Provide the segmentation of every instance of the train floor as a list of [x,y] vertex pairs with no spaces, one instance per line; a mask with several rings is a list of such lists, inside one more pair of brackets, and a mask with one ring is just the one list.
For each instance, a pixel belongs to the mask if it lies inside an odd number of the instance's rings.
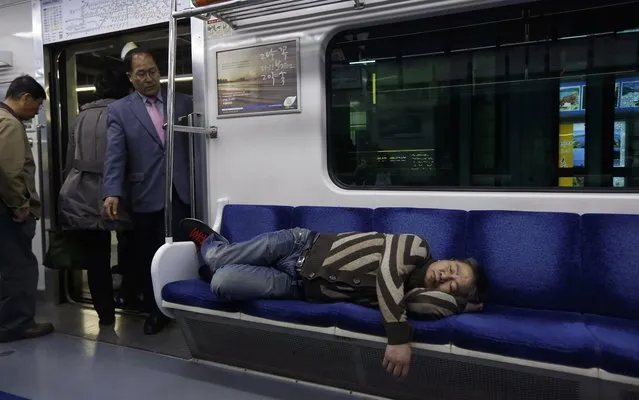
[[318,387],[309,386],[268,376],[251,374],[243,371],[193,362],[179,328],[173,324],[156,336],[145,336],[142,331],[144,318],[133,315],[119,315],[114,328],[100,329],[97,316],[93,310],[79,305],[67,304],[56,306],[39,304],[38,319],[47,319],[55,324],[56,332],[46,337],[0,345],[0,400],[24,398],[30,400],[70,400],[187,399],[191,400],[208,399],[232,400],[239,399],[321,399],[332,400],[370,398]]

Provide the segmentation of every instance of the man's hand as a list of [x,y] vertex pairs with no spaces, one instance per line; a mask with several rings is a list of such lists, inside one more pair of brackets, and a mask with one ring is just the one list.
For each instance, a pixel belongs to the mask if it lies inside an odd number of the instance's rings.
[[119,202],[119,198],[117,197],[108,197],[104,200],[103,207],[105,212],[108,217],[112,220],[116,219],[118,215]]
[[397,345],[387,345],[383,362],[383,366],[387,371],[389,373],[396,377],[400,377],[404,378],[408,375],[411,357],[411,349],[410,344]]
[[14,218],[13,218],[15,222],[23,222],[29,217],[30,213],[29,208],[20,208],[22,209],[18,209],[14,210]]

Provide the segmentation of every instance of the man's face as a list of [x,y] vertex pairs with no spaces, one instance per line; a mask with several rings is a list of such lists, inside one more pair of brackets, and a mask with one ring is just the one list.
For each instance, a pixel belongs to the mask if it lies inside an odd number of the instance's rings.
[[131,83],[138,92],[145,96],[156,96],[160,88],[160,72],[152,56],[148,54],[137,54],[133,56],[132,63],[132,72],[127,74]]
[[437,290],[454,295],[467,295],[471,290],[474,279],[474,274],[472,268],[467,264],[459,261],[445,260],[441,260],[433,263],[428,267],[425,277],[425,288],[431,290]]
[[43,103],[44,99],[40,99],[36,100],[31,95],[27,94],[23,94],[17,102],[16,101],[17,107],[13,110],[19,118],[25,121],[33,119],[38,113]]

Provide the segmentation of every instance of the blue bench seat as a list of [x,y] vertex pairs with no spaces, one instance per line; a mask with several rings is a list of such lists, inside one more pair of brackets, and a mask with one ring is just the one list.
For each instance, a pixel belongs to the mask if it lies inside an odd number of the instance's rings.
[[[631,340],[615,341],[624,331],[617,326],[618,321],[608,322],[594,319],[589,325],[595,336],[587,329],[582,315],[575,313],[530,310],[500,306],[489,306],[483,313],[462,315],[436,321],[409,320],[414,329],[414,342],[431,344],[453,344],[461,348],[519,358],[583,368],[595,367],[596,351],[596,332],[601,332],[599,342],[610,342],[609,356],[600,357],[625,357],[631,368],[634,359],[634,370],[639,376],[639,351]],[[349,303],[315,304],[292,300],[261,300],[231,303],[219,301],[211,291],[208,284],[200,280],[185,280],[167,284],[162,292],[164,300],[172,303],[226,312],[240,312],[253,316],[279,321],[318,327],[337,327],[348,331],[384,337],[385,333],[381,311]],[[639,323],[635,323],[635,333],[639,338]],[[611,334],[605,334],[612,329],[621,331]]]
[[[356,304],[346,303],[339,303],[337,318],[337,327],[348,331],[384,337],[386,336],[383,324],[383,318],[381,312],[378,310],[361,306]],[[434,321],[426,321],[408,318],[413,329],[413,336],[414,342],[429,344],[450,344],[450,327],[449,320],[445,319]]]
[[[298,226],[321,232],[367,231],[419,234],[428,239],[434,259],[473,256],[484,265],[491,286],[484,312],[459,315],[437,321],[423,321],[408,315],[414,330],[414,342],[438,345],[451,344],[460,349],[584,369],[599,368],[610,373],[639,378],[639,291],[635,289],[639,278],[639,270],[636,266],[636,253],[639,246],[639,215],[618,215],[535,212],[442,210],[410,208],[297,207],[258,205],[226,205],[222,214],[221,233],[234,242],[245,240],[261,233]],[[380,310],[349,303],[316,304],[300,301],[276,300],[260,300],[238,303],[220,302],[211,291],[208,284],[188,274],[175,275],[175,258],[169,258],[164,273],[157,273],[156,299],[159,292],[163,301],[204,309],[241,313],[245,315],[320,328],[337,328],[357,333],[386,337]]]
[[248,315],[279,321],[321,327],[334,327],[337,313],[335,304],[311,304],[303,301],[285,300],[259,300],[243,302],[228,302],[220,301],[212,292],[209,285],[200,279],[192,279],[172,282],[165,285],[162,291],[163,300],[171,303],[212,310],[227,312],[241,312]]
[[187,306],[205,309],[222,311],[227,312],[239,312],[241,307],[236,303],[223,302],[217,299],[215,295],[211,292],[210,285],[200,279],[192,279],[187,280],[177,281],[166,284],[162,290],[162,297],[166,302]]
[[628,376],[639,377],[639,321],[633,321],[622,319],[598,316],[587,316],[586,321],[586,326],[592,333],[598,343],[598,366],[608,372]]
[[295,300],[256,300],[241,303],[241,311],[248,315],[279,321],[318,327],[334,327],[336,318],[336,304],[311,304],[303,301]]
[[[278,321],[317,327],[337,327],[354,332],[385,337],[382,314],[379,310],[348,303],[339,303],[317,304],[293,300],[260,300],[241,302],[221,302],[211,291],[208,284],[201,280],[184,280],[170,283],[165,286],[162,292],[163,299],[171,303],[225,312],[241,312],[247,315]],[[414,329],[414,338],[416,342],[432,344],[449,344],[449,320],[433,321],[424,321],[414,320],[410,322]]]
[[451,318],[452,332],[452,343],[456,346],[465,349],[523,359],[582,368],[592,368],[596,366],[596,342],[594,337],[586,327],[583,315],[569,312],[543,311],[501,306],[487,306],[483,313],[459,315]]

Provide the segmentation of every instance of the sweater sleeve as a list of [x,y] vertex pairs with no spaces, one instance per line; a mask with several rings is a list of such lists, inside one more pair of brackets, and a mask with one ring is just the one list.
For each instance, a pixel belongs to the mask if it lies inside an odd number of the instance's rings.
[[379,307],[384,319],[384,323],[389,345],[396,345],[408,343],[412,340],[412,329],[407,320],[407,306],[405,292],[405,285],[408,278],[417,265],[423,265],[429,257],[429,248],[427,243],[419,237],[408,235],[387,235],[380,265],[377,276],[377,295]]
[[439,291],[429,291],[423,288],[415,288],[406,294],[405,300],[407,305],[408,310],[412,313],[416,314],[422,319],[436,320],[463,312],[466,303],[460,303],[457,298],[449,294]]
[[113,107],[112,103],[107,109],[107,121],[108,126],[107,131],[107,143],[104,166],[103,179],[103,197],[122,197],[124,189],[125,173],[127,166],[127,147],[126,138],[123,125],[121,121],[120,115]]

